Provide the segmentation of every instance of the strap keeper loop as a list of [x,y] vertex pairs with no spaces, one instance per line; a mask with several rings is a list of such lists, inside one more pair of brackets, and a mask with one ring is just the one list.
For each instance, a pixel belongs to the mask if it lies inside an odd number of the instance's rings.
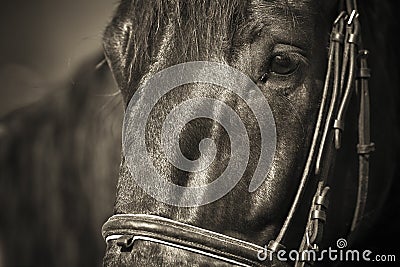
[[358,35],[354,34],[355,33],[350,33],[348,37],[348,38],[347,42],[350,43],[357,44],[358,42]]
[[334,122],[333,127],[334,129],[338,129],[342,131],[344,130],[344,121],[340,120],[337,120],[337,118]]
[[329,200],[325,197],[321,196],[318,196],[315,201],[315,204],[323,206],[324,208],[328,208],[329,204]]
[[371,77],[371,70],[368,68],[359,68],[357,73],[357,77],[355,78],[362,79],[367,79]]
[[357,146],[357,153],[360,155],[366,155],[370,154],[370,153],[375,151],[375,145],[374,143],[370,143],[370,144],[363,145],[359,144]]
[[342,33],[336,32],[332,32],[331,37],[331,41],[335,42],[344,43],[344,35]]
[[323,222],[327,221],[326,220],[326,215],[325,211],[321,210],[314,210],[312,213],[312,217],[310,217],[314,220],[315,219],[321,220]]

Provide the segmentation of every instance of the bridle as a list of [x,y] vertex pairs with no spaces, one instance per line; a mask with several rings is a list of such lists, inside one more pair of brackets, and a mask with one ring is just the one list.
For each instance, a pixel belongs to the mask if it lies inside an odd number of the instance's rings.
[[[341,145],[341,137],[344,130],[345,115],[352,96],[355,93],[359,100],[358,127],[358,141],[357,150],[359,157],[359,171],[357,199],[350,232],[354,231],[361,220],[363,216],[367,198],[369,170],[369,157],[374,148],[374,144],[370,142],[370,111],[368,81],[370,73],[367,63],[368,50],[363,50],[362,44],[358,9],[356,0],[345,0],[340,3],[340,13],[333,24],[330,40],[328,63],[324,87],[312,142],[297,192],[291,207],[282,227],[276,239],[270,241],[267,247],[267,253],[272,255],[285,247],[282,243],[292,222],[310,180],[319,181],[309,208],[308,217],[301,243],[298,249],[299,255],[304,251],[317,251],[322,238],[329,200],[329,178],[332,174],[335,156]],[[103,226],[102,233],[107,243],[113,241],[124,250],[132,249],[134,243],[138,240],[153,242],[203,255],[241,266],[265,266],[259,259],[260,251],[265,251],[264,247],[215,232],[155,215],[135,214],[119,214],[111,217]],[[305,266],[311,264],[310,259],[301,256],[296,262],[294,266]],[[271,261],[278,261],[275,257]]]

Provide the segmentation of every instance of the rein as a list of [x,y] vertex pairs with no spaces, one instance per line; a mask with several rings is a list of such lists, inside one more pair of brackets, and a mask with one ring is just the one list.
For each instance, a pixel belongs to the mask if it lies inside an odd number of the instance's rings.
[[[374,151],[374,145],[370,140],[370,110],[368,80],[370,76],[367,61],[368,50],[363,50],[360,29],[359,15],[356,0],[345,0],[345,3],[333,24],[330,40],[329,54],[327,70],[321,103],[310,149],[299,186],[290,210],[276,239],[269,242],[267,253],[272,255],[284,248],[282,242],[286,235],[301,201],[310,179],[318,180],[318,184],[311,204],[305,229],[298,251],[302,256],[304,251],[318,251],[318,245],[322,240],[324,224],[326,220],[329,201],[329,192],[328,179],[332,172],[336,153],[341,148],[341,140],[344,129],[345,115],[352,96],[355,92],[359,102],[358,127],[358,139],[357,152],[359,156],[359,173],[357,199],[350,232],[354,231],[363,216],[367,198],[369,170],[369,154]],[[265,251],[264,247],[248,242],[198,227],[153,215],[125,214],[119,214],[111,217],[104,225],[102,229],[103,236],[107,243],[113,241],[124,250],[131,250],[137,240],[153,242],[189,251],[240,266],[265,266],[258,258],[260,251]],[[311,264],[310,259],[301,258],[296,261],[295,266],[307,266]]]

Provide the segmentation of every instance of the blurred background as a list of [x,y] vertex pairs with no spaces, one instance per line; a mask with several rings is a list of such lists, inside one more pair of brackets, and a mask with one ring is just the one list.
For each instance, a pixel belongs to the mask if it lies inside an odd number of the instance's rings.
[[[102,48],[102,32],[111,19],[117,0],[16,0],[1,2],[0,15],[0,198],[2,212],[0,216],[0,267],[7,266],[99,266],[105,251],[100,231],[102,223],[112,212],[115,184],[120,156],[118,148],[121,126],[119,125],[121,110],[117,110],[114,118],[109,107],[120,106],[108,104],[116,98],[93,96],[102,93],[102,87],[115,89],[107,68],[93,73]],[[21,112],[10,112],[39,100],[52,91],[58,91],[41,104],[32,106]],[[101,162],[104,156],[105,167],[94,166],[93,162]],[[6,127],[1,127],[6,114],[9,119]]]
[[57,88],[56,83],[65,82],[82,62],[86,58],[101,50],[101,38],[104,27],[110,20],[117,0],[37,0],[33,1],[19,0],[13,1],[2,1],[0,12],[0,31],[1,37],[0,50],[0,116],[14,109],[39,99],[50,90]]

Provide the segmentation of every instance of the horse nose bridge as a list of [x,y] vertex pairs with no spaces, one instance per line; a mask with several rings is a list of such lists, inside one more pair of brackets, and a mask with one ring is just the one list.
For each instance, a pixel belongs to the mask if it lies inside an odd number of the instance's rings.
[[[181,141],[180,143],[184,145],[183,150],[186,150],[186,154],[193,154],[193,152],[199,152],[199,146],[205,150],[209,149],[222,148],[224,145],[223,137],[226,133],[224,127],[225,122],[230,118],[227,110],[234,109],[228,95],[226,90],[216,85],[203,83],[195,83],[185,85],[184,91],[189,92],[187,96],[183,97],[182,102],[178,106],[184,107],[178,112],[177,117],[187,122],[182,129],[180,136]],[[212,142],[203,142],[205,139],[212,140]]]
[[187,109],[185,113],[190,113],[193,119],[198,118],[206,118],[211,120],[214,127],[222,122],[227,116],[226,114],[228,109],[235,110],[237,104],[233,101],[232,97],[232,93],[227,89],[221,87],[217,85],[209,83],[198,82],[184,85],[185,88],[182,90],[185,95],[181,97],[180,102],[175,106],[183,106]]

